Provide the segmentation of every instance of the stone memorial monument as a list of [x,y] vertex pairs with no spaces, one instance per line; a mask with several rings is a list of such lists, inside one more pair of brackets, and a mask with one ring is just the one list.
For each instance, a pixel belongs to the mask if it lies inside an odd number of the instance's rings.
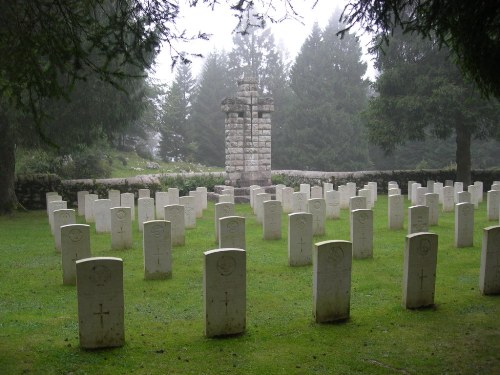
[[245,187],[255,184],[262,186],[271,186],[271,114],[274,110],[274,103],[272,98],[260,98],[258,91],[258,82],[256,78],[244,78],[238,81],[238,91],[236,97],[227,97],[222,101],[221,110],[226,113],[225,128],[226,139],[225,143],[226,171],[228,179],[226,185]]

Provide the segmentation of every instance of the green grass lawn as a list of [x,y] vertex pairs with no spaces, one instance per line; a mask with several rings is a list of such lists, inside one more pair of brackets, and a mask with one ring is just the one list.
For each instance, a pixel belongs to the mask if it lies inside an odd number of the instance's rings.
[[[435,308],[411,311],[401,308],[403,255],[406,230],[392,231],[387,230],[387,196],[380,196],[374,211],[374,259],[354,260],[352,269],[351,320],[341,324],[315,325],[312,316],[312,266],[292,268],[287,265],[287,216],[283,215],[283,240],[262,241],[262,232],[248,205],[236,205],[236,214],[247,217],[247,329],[245,334],[236,337],[209,339],[204,337],[202,282],[203,251],[214,249],[213,203],[197,223],[197,228],[186,231],[186,246],[173,248],[173,276],[171,280],[147,281],[143,280],[142,238],[134,222],[134,248],[122,251],[111,251],[109,234],[96,235],[92,227],[91,246],[93,256],[116,256],[124,259],[125,315],[125,347],[87,352],[79,348],[77,314],[76,287],[62,285],[60,257],[56,254],[45,210],[0,217],[0,374],[244,374],[496,374],[500,373],[500,297],[481,297],[478,288],[482,228],[499,224],[486,221],[485,203],[476,211],[474,247],[459,249],[453,247],[454,213],[441,214],[439,226],[431,228],[439,237]],[[348,213],[343,209],[341,219],[327,221],[327,235],[315,238],[316,242],[333,239],[349,240]]]

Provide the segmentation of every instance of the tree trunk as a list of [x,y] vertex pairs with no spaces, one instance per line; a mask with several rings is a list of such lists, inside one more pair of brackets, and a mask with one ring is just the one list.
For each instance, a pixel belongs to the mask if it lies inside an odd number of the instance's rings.
[[456,126],[456,153],[457,173],[456,177],[457,181],[463,182],[464,190],[467,191],[467,187],[471,182],[471,134],[467,126],[463,125]]
[[17,207],[18,202],[15,193],[15,148],[14,131],[13,126],[6,113],[1,106],[0,108],[0,188],[0,215],[10,212]]

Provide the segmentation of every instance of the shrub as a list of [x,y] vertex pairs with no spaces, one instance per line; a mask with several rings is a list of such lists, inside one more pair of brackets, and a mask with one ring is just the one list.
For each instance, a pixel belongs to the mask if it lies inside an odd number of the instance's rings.
[[138,156],[144,159],[148,160],[153,161],[153,156],[149,148],[144,144],[138,144],[135,149]]
[[71,154],[71,155],[59,158],[58,168],[56,172],[61,178],[66,179],[95,178],[106,178],[111,176],[111,166],[109,161],[110,159],[103,148],[98,145],[91,147],[80,146],[78,150]]
[[204,175],[190,176],[178,175],[174,177],[168,176],[161,177],[160,180],[162,186],[162,190],[165,190],[169,188],[178,188],[180,195],[188,195],[190,191],[194,190],[198,187],[206,187],[208,191],[214,191],[214,187],[217,185],[224,185],[224,177],[220,176],[215,176],[211,174],[202,174]]

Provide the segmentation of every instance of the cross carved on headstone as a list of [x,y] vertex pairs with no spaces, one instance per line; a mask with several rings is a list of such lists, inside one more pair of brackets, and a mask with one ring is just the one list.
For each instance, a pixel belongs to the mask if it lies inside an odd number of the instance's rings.
[[424,274],[424,270],[422,267],[421,272],[418,278],[420,279],[420,287],[421,291],[423,289],[423,285],[424,279],[425,279],[429,276],[425,275]]
[[104,328],[104,323],[103,319],[104,315],[108,315],[111,313],[108,311],[103,311],[103,304],[99,304],[99,312],[95,312],[94,315],[99,315],[100,319],[100,322],[101,328]]

